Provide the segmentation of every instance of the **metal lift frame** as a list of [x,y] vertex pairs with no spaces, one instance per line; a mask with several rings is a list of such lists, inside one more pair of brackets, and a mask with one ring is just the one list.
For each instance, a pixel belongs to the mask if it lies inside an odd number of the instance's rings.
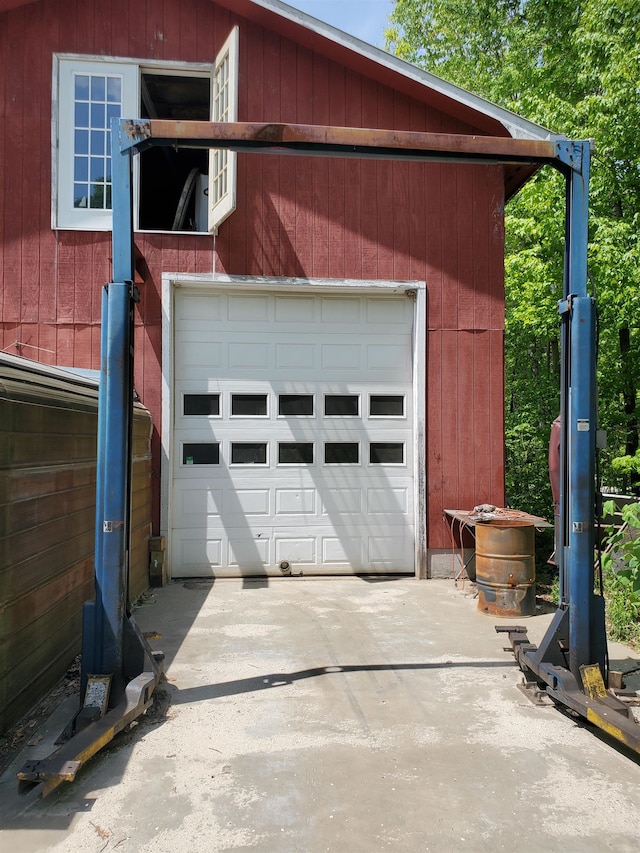
[[249,153],[512,165],[533,169],[549,164],[565,175],[566,189],[564,288],[559,310],[561,321],[561,461],[560,518],[557,549],[561,586],[561,603],[539,648],[529,643],[523,626],[497,627],[508,634],[516,659],[532,692],[545,693],[640,753],[640,727],[628,715],[628,706],[609,695],[604,686],[607,675],[604,600],[594,592],[596,408],[595,299],[587,293],[588,196],[591,142],[561,139],[538,140],[287,124],[189,122],[139,119],[115,119],[112,124],[113,280],[104,289],[102,306],[101,377],[99,407],[95,569],[96,601],[85,605],[81,683],[82,694],[94,673],[106,674],[111,683],[109,710],[99,719],[77,717],[75,734],[47,760],[29,763],[18,775],[22,782],[43,782],[43,796],[65,781],[72,781],[81,766],[152,703],[152,694],[162,674],[161,653],[152,652],[130,614],[127,590],[133,397],[133,314],[138,295],[134,283],[132,156],[152,146],[225,149]]

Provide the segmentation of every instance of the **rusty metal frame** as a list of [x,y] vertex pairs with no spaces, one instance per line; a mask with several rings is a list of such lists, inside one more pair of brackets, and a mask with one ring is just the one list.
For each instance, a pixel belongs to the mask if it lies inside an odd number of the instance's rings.
[[[113,276],[104,302],[102,369],[98,446],[99,450],[96,531],[96,604],[85,624],[90,634],[83,639],[83,681],[87,679],[85,657],[113,675],[116,686],[113,709],[73,737],[48,759],[22,769],[20,779],[44,783],[43,794],[74,778],[78,768],[147,707],[162,670],[141,637],[135,645],[134,660],[143,652],[149,662],[139,676],[132,670],[125,641],[130,629],[126,583],[128,529],[125,523],[130,472],[129,445],[132,401],[129,387],[133,360],[132,311],[134,264],[132,205],[132,155],[152,146],[218,148],[251,153],[512,165],[522,166],[529,175],[546,163],[564,173],[567,185],[565,288],[561,312],[566,318],[563,344],[571,344],[572,309],[592,302],[586,291],[587,221],[590,143],[557,138],[545,140],[274,123],[226,123],[115,118],[112,123],[113,213]],[[592,423],[587,441],[563,418],[564,466],[569,469],[568,453],[578,448],[585,452],[575,457],[560,500],[565,522],[564,573],[581,581],[570,587],[580,599],[561,607],[540,651],[526,642],[520,628],[514,631],[514,651],[522,670],[555,699],[629,745],[626,723],[600,725],[604,717],[595,711],[580,688],[579,665],[599,663],[591,658],[605,642],[604,624],[593,618],[593,561],[588,558],[593,536],[589,515],[593,505],[593,482],[588,482],[593,465],[595,425],[593,374],[594,348],[588,334],[579,351],[590,364],[582,371],[578,358],[570,380],[572,395],[585,397],[580,417]],[[567,623],[574,647],[570,667],[553,662],[559,626]],[[128,447],[116,465],[108,447]],[[632,738],[633,748],[639,748],[640,738]]]
[[[521,641],[514,651],[522,671],[553,698],[608,731],[613,736],[640,752],[640,727],[626,717],[627,708],[607,698],[602,715],[595,711],[593,703],[604,703],[598,696],[587,696],[582,674],[585,666],[595,666],[606,679],[606,636],[603,600],[594,594],[594,584],[595,438],[597,422],[595,370],[595,301],[587,291],[588,202],[591,142],[559,138],[543,140],[361,128],[272,123],[229,123],[124,119],[112,126],[114,158],[130,159],[126,154],[153,146],[221,148],[248,153],[271,153],[314,156],[450,162],[454,163],[520,165],[531,173],[544,164],[552,165],[566,177],[565,246],[565,276],[559,311],[562,323],[561,444],[560,544],[559,567],[567,593],[539,649]],[[133,276],[132,232],[129,224],[124,234],[115,224],[115,190],[114,186],[114,270],[117,258],[126,261],[120,269]],[[568,660],[557,661],[559,650],[566,642],[569,648]],[[619,724],[600,724],[613,712]]]
[[132,148],[141,151],[150,146],[171,146],[193,148],[222,148],[239,152],[291,154],[327,157],[373,157],[377,159],[411,160],[513,164],[532,164],[552,163],[559,158],[556,141],[422,132],[297,124],[236,122],[232,123],[143,119],[139,120],[121,120],[120,149],[122,153]]

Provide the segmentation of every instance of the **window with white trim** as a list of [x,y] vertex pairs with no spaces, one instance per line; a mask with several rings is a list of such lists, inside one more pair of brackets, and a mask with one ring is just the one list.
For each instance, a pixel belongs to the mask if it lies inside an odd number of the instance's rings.
[[[53,228],[83,230],[111,230],[111,119],[115,117],[224,121],[237,119],[237,82],[238,30],[236,26],[223,46],[214,66],[187,64],[176,66],[166,64],[66,56],[54,57],[52,208]],[[235,208],[235,157],[230,152],[152,147],[134,159],[134,226],[136,230],[201,232],[214,231]]]
[[[238,60],[239,28],[235,27],[219,53],[215,65],[212,83],[212,120],[220,122],[237,122],[238,90]],[[211,149],[209,160],[209,177],[210,229],[214,230],[236,209],[236,175],[237,157],[236,153],[225,149]]]
[[94,230],[107,230],[111,228],[111,135],[109,130],[111,118],[137,114],[139,101],[135,96],[139,71],[134,64],[60,60],[58,65],[57,114],[54,106],[54,121],[57,116],[57,134],[53,144],[57,155],[54,165],[53,203],[54,227]]

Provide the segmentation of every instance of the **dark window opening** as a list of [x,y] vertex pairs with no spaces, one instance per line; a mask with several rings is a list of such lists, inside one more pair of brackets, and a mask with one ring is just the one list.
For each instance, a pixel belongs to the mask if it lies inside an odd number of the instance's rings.
[[400,464],[404,463],[404,443],[400,442],[372,442],[370,446],[370,464]]
[[370,416],[404,416],[404,395],[371,395],[369,409]]
[[220,463],[219,443],[185,443],[183,446],[183,456],[182,460],[184,465],[216,465]]
[[267,394],[232,394],[231,401],[231,414],[237,416],[263,417],[267,415]]
[[295,416],[304,415],[308,416],[314,414],[313,394],[280,394],[278,398],[278,414],[282,416]]
[[267,443],[231,443],[231,464],[251,465],[255,464],[262,465],[266,464],[267,460]]
[[185,394],[183,401],[183,411],[184,415],[208,416],[216,416],[220,414],[220,394]]
[[325,416],[359,416],[359,395],[332,395],[326,394],[324,400],[324,412]]
[[313,450],[313,443],[301,442],[281,442],[278,446],[278,462],[282,464],[312,464],[314,455]]
[[325,464],[357,464],[359,461],[359,444],[356,442],[326,442],[324,448],[324,458]]
[[[144,230],[181,231],[195,231],[206,232],[208,228],[207,216],[206,179],[200,179],[208,173],[208,152],[204,150],[179,148],[151,147],[140,155],[140,182],[139,227]],[[143,73],[141,85],[142,118],[157,119],[210,120],[210,78]]]

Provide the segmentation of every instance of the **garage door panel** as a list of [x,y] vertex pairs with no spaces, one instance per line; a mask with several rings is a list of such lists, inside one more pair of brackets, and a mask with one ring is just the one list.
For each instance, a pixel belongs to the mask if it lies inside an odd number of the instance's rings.
[[331,370],[338,371],[348,371],[351,373],[362,370],[362,353],[363,347],[358,344],[346,344],[339,342],[335,343],[329,343],[321,345],[321,366],[323,371]]
[[324,564],[348,564],[353,566],[364,565],[362,544],[362,537],[344,534],[343,536],[324,536],[321,541],[322,547],[322,559]]
[[366,315],[367,323],[378,326],[400,326],[405,327],[412,322],[413,308],[413,302],[408,298],[393,300],[386,298],[368,297],[366,301]]
[[383,372],[392,376],[384,375],[387,381],[394,376],[399,378],[405,374],[411,363],[411,348],[407,345],[391,345],[371,344],[366,347],[366,369],[370,371]]
[[278,488],[275,490],[276,498],[275,502],[276,510],[276,515],[315,515],[316,509],[316,490],[312,488],[295,488],[291,489],[283,488]]
[[223,307],[226,303],[226,298],[223,294],[184,292],[176,299],[175,310],[175,322],[177,330],[189,329],[193,328],[193,322],[210,323],[222,320],[223,315]]
[[356,327],[360,324],[362,319],[363,303],[361,299],[345,297],[341,298],[323,297],[320,301],[320,310],[321,322],[325,325],[329,325],[336,324],[340,326],[348,325]]
[[273,531],[269,529],[263,529],[257,535],[249,536],[246,530],[241,529],[228,534],[228,566],[244,569],[261,568],[274,562],[270,557],[270,550]]
[[208,518],[219,518],[223,512],[223,489],[201,489],[190,485],[187,489],[183,486],[174,490],[175,502],[175,518],[177,527],[200,527],[206,524]]
[[362,511],[362,490],[359,486],[355,488],[333,488],[321,490],[322,514],[329,515],[337,513],[342,515],[350,513],[359,516]]
[[246,368],[259,369],[268,369],[270,363],[271,351],[272,347],[269,344],[260,342],[256,343],[246,342],[241,343],[233,343],[228,345],[228,365],[231,370],[246,369]]
[[235,495],[235,501],[232,499],[228,501],[228,511],[225,515],[225,518],[232,518],[236,515],[243,517],[246,515],[269,515],[270,511],[270,493],[269,489],[238,489],[229,494]]
[[317,370],[317,347],[313,344],[300,342],[296,343],[277,343],[275,347],[275,367],[279,370],[288,370],[290,374],[302,371],[313,371]]
[[228,302],[227,319],[231,322],[239,322],[244,329],[248,323],[263,323],[268,320],[269,304],[269,299],[266,295],[254,294],[250,294],[236,295],[232,294],[228,296]]
[[317,538],[313,536],[286,536],[276,533],[275,538],[275,563],[278,565],[284,561],[288,562],[294,571],[300,565],[309,567],[318,565],[317,542]]
[[404,297],[216,292],[215,305],[208,306],[209,295],[193,298],[187,290],[176,292],[177,314],[174,354],[174,414],[170,542],[172,575],[279,574],[282,560],[309,572],[334,574],[373,571],[413,571],[414,537],[412,342],[413,301]]
[[277,323],[315,323],[316,319],[317,299],[312,296],[275,296],[274,301],[274,321]]
[[409,491],[406,487],[400,488],[383,488],[367,489],[367,512],[374,515],[407,515],[409,508],[410,497]]
[[[212,373],[226,367],[226,347],[221,342],[196,340],[183,340],[179,346],[179,350],[176,355],[181,370],[177,373],[177,379],[186,376],[195,379],[202,377],[206,380]],[[206,367],[202,366],[204,361]]]
[[183,570],[190,574],[194,572],[199,575],[209,574],[211,568],[223,566],[223,554],[225,546],[225,540],[221,537],[209,539],[199,535],[189,539],[183,534],[179,534],[176,539],[175,550]]
[[406,536],[399,536],[369,536],[367,542],[368,549],[367,558],[368,564],[375,567],[387,566],[391,564],[396,566],[398,571],[412,571],[414,558],[413,551],[413,540]]

